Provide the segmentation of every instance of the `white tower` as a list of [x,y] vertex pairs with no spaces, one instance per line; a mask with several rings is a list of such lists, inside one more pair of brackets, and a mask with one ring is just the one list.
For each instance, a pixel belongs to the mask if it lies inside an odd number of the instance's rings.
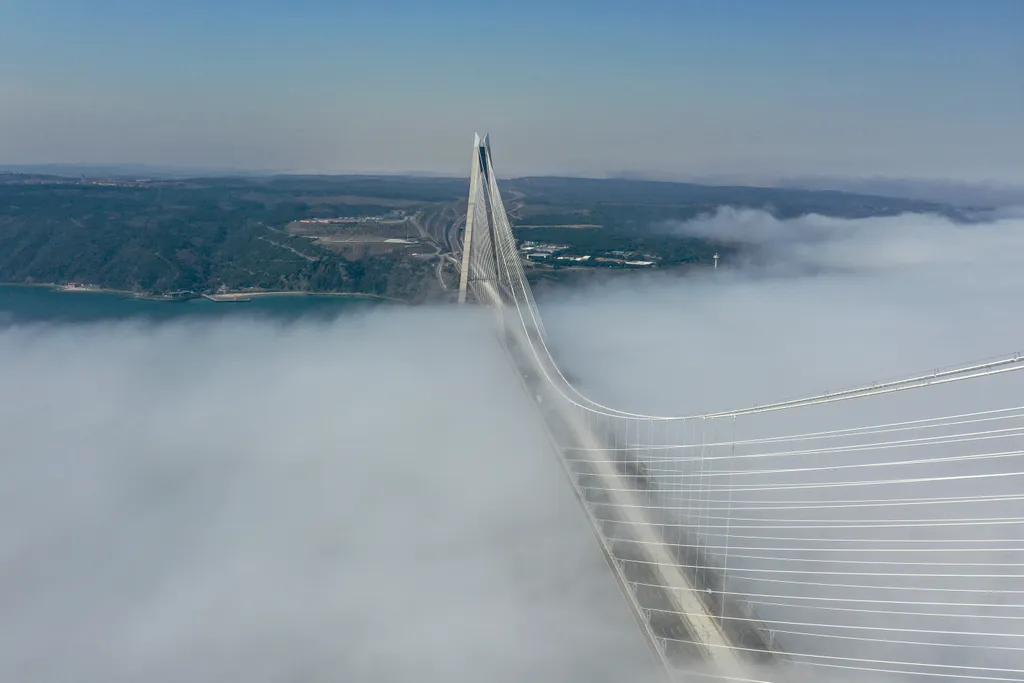
[[719,259],[719,254],[716,252],[713,257],[714,261],[714,269],[717,270],[717,267]]
[[479,134],[475,134],[472,158],[470,188],[463,239],[463,249],[458,300],[459,304],[466,303],[470,270],[470,257],[472,249],[474,223],[481,218],[478,214],[487,210],[478,200],[478,195],[482,194],[481,182],[488,181],[482,176],[486,162],[485,155],[489,145],[489,134],[481,141]]

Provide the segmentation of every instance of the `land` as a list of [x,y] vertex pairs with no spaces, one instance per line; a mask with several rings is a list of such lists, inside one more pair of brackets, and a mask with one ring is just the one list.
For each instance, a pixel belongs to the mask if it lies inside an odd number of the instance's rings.
[[[375,296],[414,303],[451,299],[456,279],[468,184],[467,179],[363,176],[183,177],[137,178],[114,174],[78,178],[40,173],[0,173],[0,282],[114,290],[152,298],[175,299],[203,296],[227,301],[274,293],[327,293]],[[726,258],[740,246],[726,242],[681,236],[669,226],[726,205],[769,209],[780,218],[814,212],[843,217],[887,215],[910,211],[955,214],[956,209],[939,203],[827,191],[711,186],[646,181],[557,178],[522,178],[503,181],[502,190],[528,276],[535,281],[574,281],[622,271],[680,269],[709,266],[716,252]]]

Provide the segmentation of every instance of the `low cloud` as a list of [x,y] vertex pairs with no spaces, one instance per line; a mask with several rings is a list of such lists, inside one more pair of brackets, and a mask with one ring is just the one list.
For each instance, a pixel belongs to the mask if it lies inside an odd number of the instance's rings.
[[[561,357],[589,394],[604,403],[639,413],[697,415],[845,388],[1024,351],[1024,221],[1012,210],[964,225],[930,214],[851,220],[812,215],[783,221],[764,211],[724,208],[691,222],[668,226],[680,234],[716,239],[737,248],[718,266],[682,277],[643,275],[545,301],[547,328]],[[723,487],[685,505],[707,526],[711,541],[730,548],[731,590],[753,598],[785,650],[818,655],[821,676],[877,681],[880,673],[856,675],[855,668],[902,669],[885,662],[913,661],[928,681],[952,674],[1014,676],[1024,669],[1024,640],[1022,507],[1018,496],[1024,438],[1017,432],[990,440],[845,452],[826,450],[853,440],[810,440],[787,446],[827,449],[801,456],[746,460],[728,458],[783,448],[763,445],[706,451],[718,459],[667,481],[740,486],[727,495]],[[699,422],[695,432],[667,432],[672,442],[692,444],[861,426],[953,414],[1024,406],[1024,372],[891,396],[747,418]],[[865,499],[997,496],[1004,500],[955,505],[822,507]],[[871,484],[889,477],[898,480],[917,477],[969,477],[946,482]],[[1004,519],[998,524],[922,526],[922,518],[940,522]],[[1022,428],[1022,418],[974,429]],[[927,466],[890,464],[913,459],[930,460]],[[692,501],[695,494],[683,490],[678,500]],[[966,454],[975,460],[941,461]],[[894,587],[882,591],[853,585]]]
[[[86,679],[180,681],[336,679],[371,681],[647,680],[651,661],[555,462],[544,453],[541,429],[485,321],[463,310],[379,310],[330,322],[208,321],[200,323],[10,326],[0,332],[0,435],[0,513],[8,521],[0,544],[0,678],[51,683]],[[812,215],[784,222],[765,212],[728,209],[670,229],[737,245],[716,272],[618,280],[540,302],[558,357],[594,399],[636,412],[694,414],[787,398],[1023,350],[1024,222],[1011,210],[963,225],[929,214],[849,221]],[[829,590],[818,571],[845,569],[825,547],[808,547],[797,565],[764,564],[732,534],[733,568],[798,568],[780,585],[733,577],[732,590],[785,596],[759,612],[766,620],[904,628],[881,638],[925,640],[919,647],[779,634],[783,647],[821,654],[1022,670],[1019,596],[1023,541],[1018,524],[964,531],[1017,551],[1003,556],[1005,578],[969,579],[988,609],[957,612],[946,592],[932,591],[940,618],[856,611],[858,603],[834,602],[830,613],[791,608],[800,598],[851,598],[850,589]],[[999,379],[886,403],[843,404],[842,409],[718,427],[712,438],[798,431],[1023,404],[1019,372]],[[783,493],[801,503],[851,500],[866,493],[831,489]],[[930,493],[963,496],[1015,492],[1007,478],[1000,488],[976,482]],[[862,453],[804,459],[803,468],[885,461]],[[978,517],[1021,517],[1020,504],[1013,499],[969,513]],[[759,479],[786,486],[808,482],[794,469]],[[942,588],[935,580],[896,568],[909,587]],[[1003,650],[984,649],[992,638],[919,632],[998,632]],[[729,502],[755,518],[758,496],[750,492]],[[849,513],[917,519],[921,509],[906,509]],[[831,668],[829,680],[881,680]],[[858,630],[846,635],[878,640],[878,631]],[[949,465],[943,472],[999,472]],[[745,542],[769,555],[771,540]],[[819,510],[816,521],[843,521]],[[1018,459],[998,466],[1019,472]]]
[[847,219],[811,214],[792,219],[780,219],[765,211],[722,207],[715,212],[684,223],[669,224],[668,228],[679,234],[714,239],[738,245],[741,249],[739,266],[760,265],[772,273],[784,275],[795,270],[832,271],[878,271],[931,265],[969,270],[979,267],[1018,266],[1024,242],[1024,217],[1017,208],[1006,208],[980,215],[978,222],[962,223],[940,215],[912,214],[856,219]]
[[852,220],[812,215],[783,221],[765,211],[725,208],[697,220],[669,227],[680,234],[714,238],[737,248],[714,270],[693,271],[684,277],[651,274],[619,278],[583,290],[545,298],[546,324],[570,369],[598,396],[648,412],[688,414],[725,409],[903,375],[1024,350],[1024,323],[1019,315],[1024,284],[1024,219],[1012,217],[961,225],[938,216],[914,215]]
[[410,681],[633,680],[651,673],[649,655],[554,459],[545,451],[542,431],[486,323],[448,310],[380,310],[373,313],[285,325],[263,320],[32,326],[15,325],[0,331],[0,435],[0,517],[0,680],[48,683],[79,681],[273,681],[296,680]]

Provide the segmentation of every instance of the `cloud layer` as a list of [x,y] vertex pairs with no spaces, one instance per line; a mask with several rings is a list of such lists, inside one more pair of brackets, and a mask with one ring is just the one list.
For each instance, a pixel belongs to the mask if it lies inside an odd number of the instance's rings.
[[[375,681],[645,680],[650,659],[555,463],[543,452],[542,430],[484,321],[449,310],[380,310],[327,322],[244,321],[15,326],[0,331],[0,435],[0,514],[9,521],[0,548],[0,678],[52,683],[93,678],[116,681],[345,679]],[[726,209],[672,229],[736,243],[742,248],[714,273],[621,280],[541,302],[558,356],[600,401],[640,412],[691,414],[775,400],[1003,354],[1024,348],[1019,302],[1024,286],[1024,222],[1012,210],[967,226],[918,215],[850,221],[814,215],[783,222],[765,212]],[[911,399],[738,426],[744,436],[814,429],[1009,405],[1023,397],[1018,374]],[[1023,668],[1016,651],[984,652],[969,647],[993,641],[932,634],[914,657],[945,663]],[[907,647],[783,635],[785,645],[831,655],[909,656]],[[820,545],[786,578],[809,586],[830,567]],[[1021,644],[1020,611],[998,623],[1006,645]],[[789,599],[853,595],[787,585]],[[878,462],[860,458],[805,459],[802,467]],[[1020,548],[1019,526],[982,532]],[[806,483],[794,470],[755,480],[782,485]],[[860,495],[830,489],[798,498],[805,503]],[[809,620],[784,607],[761,613],[775,622]],[[994,622],[963,618],[954,630],[981,633]],[[1013,599],[1005,579],[995,579],[987,600]],[[1012,501],[975,516],[1023,516]],[[732,590],[766,593],[764,584],[735,577]],[[925,622],[882,615],[886,624],[921,630]],[[733,557],[737,569],[769,566],[757,560]],[[1005,492],[975,485],[952,494]],[[758,496],[748,492],[746,512],[755,517]],[[850,612],[834,611],[828,618],[855,624]],[[934,579],[916,577],[919,588],[942,588]]]
[[326,323],[279,325],[266,321],[13,327],[0,332],[0,435],[0,515],[7,521],[0,537],[0,679],[52,683],[82,680],[132,681],[315,680],[406,681],[622,680],[644,675],[650,658],[554,460],[544,451],[542,433],[488,329],[477,320],[445,311],[379,311]]
[[[1024,350],[1024,321],[1019,314],[1024,282],[1024,223],[1013,211],[965,226],[928,214],[852,220],[811,215],[783,221],[766,212],[725,208],[670,230],[731,243],[739,249],[717,269],[682,278],[640,276],[547,302],[547,327],[570,370],[596,400],[640,413],[698,415],[891,379]],[[945,680],[940,674],[982,675],[977,669],[935,669],[934,665],[1002,668],[1006,672],[1024,671],[1024,608],[1019,597],[1024,588],[1024,515],[1019,494],[1023,420],[879,435],[870,442],[1009,428],[1019,430],[981,440],[840,451],[828,449],[856,444],[854,439],[819,439],[699,450],[710,459],[699,466],[661,462],[663,485],[678,489],[680,502],[713,543],[729,547],[730,590],[755,599],[760,617],[770,622],[788,651],[813,654],[832,668],[816,672],[830,677],[860,666],[900,670],[887,662],[913,661],[929,680]],[[748,418],[689,423],[685,429],[665,429],[670,443],[698,444],[864,426],[968,412],[1024,406],[1024,372],[920,391]],[[885,500],[1007,495],[1002,500],[938,505],[886,505]],[[789,448],[793,455],[763,457]]]
[[684,278],[647,276],[618,280],[564,296],[548,297],[546,323],[571,369],[598,395],[644,412],[695,413],[730,408],[888,378],[1024,349],[1024,324],[1016,313],[1024,287],[1024,219],[1010,211],[984,223],[958,224],[938,216],[918,215],[852,220],[813,215],[781,221],[765,211],[725,208],[691,222],[666,227],[682,234],[710,237],[734,244],[740,253],[723,259],[718,271],[694,273]]

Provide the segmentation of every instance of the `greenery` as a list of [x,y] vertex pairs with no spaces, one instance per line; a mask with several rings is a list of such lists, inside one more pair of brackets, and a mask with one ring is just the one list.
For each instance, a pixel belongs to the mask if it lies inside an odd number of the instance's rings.
[[[613,219],[632,218],[638,221],[650,220],[650,216],[642,217],[636,211],[641,207],[655,216],[689,218],[723,205],[768,209],[781,219],[811,213],[817,213],[850,218],[911,212],[951,213],[951,207],[939,203],[832,191],[733,186],[710,186],[685,183],[610,179],[553,178],[517,178],[503,184],[503,189],[520,192],[528,197],[530,204],[588,211],[598,208]],[[592,212],[587,218],[595,218]]]
[[[21,176],[8,176],[0,184],[0,282],[80,283],[152,294],[190,291],[199,293],[253,288],[276,290],[357,292],[419,300],[426,296],[432,270],[430,263],[388,255],[370,256],[351,262],[307,239],[283,233],[283,228],[294,220],[311,217],[375,215],[390,209],[378,203],[354,204],[336,201],[295,201],[291,182],[218,180],[109,185],[56,180],[34,183]],[[304,187],[304,194],[316,196],[317,188]]]
[[[367,176],[306,176],[187,178],[138,181],[126,173],[119,179],[74,179],[52,175],[0,174],[0,283],[74,283],[167,296],[256,289],[290,291],[365,293],[420,302],[442,292],[436,277],[436,245],[447,244],[448,228],[456,217],[464,214],[468,179]],[[713,187],[681,183],[560,178],[521,178],[501,182],[513,224],[544,227],[514,229],[518,239],[567,246],[570,254],[595,256],[586,262],[550,261],[551,266],[536,264],[530,273],[607,273],[624,265],[596,257],[655,260],[659,268],[710,262],[714,255],[743,247],[673,234],[665,226],[672,221],[684,221],[723,205],[767,209],[780,218],[813,212],[842,217],[896,214],[904,211],[945,213],[960,219],[950,207],[932,203],[836,192],[744,187]],[[394,216],[397,210],[416,219],[410,221],[294,224],[308,218]],[[388,237],[417,236],[421,230],[429,236],[410,246],[383,242]]]
[[[506,182],[503,187],[507,194],[522,197],[518,211],[522,218],[516,223],[532,227],[515,229],[516,239],[569,246],[568,253],[622,257],[644,260],[646,254],[657,258],[657,267],[669,267],[695,263],[711,264],[716,252],[726,257],[743,245],[682,236],[668,229],[672,222],[683,222],[714,211],[722,205],[767,210],[777,217],[785,218],[814,213],[850,218],[911,212],[934,212],[962,218],[952,207],[934,203],[838,192],[749,187],[723,187],[678,183],[611,179],[547,178],[521,178]],[[550,261],[550,268],[558,269],[564,266],[609,269],[625,267],[619,263],[604,262],[594,259],[585,263]]]

